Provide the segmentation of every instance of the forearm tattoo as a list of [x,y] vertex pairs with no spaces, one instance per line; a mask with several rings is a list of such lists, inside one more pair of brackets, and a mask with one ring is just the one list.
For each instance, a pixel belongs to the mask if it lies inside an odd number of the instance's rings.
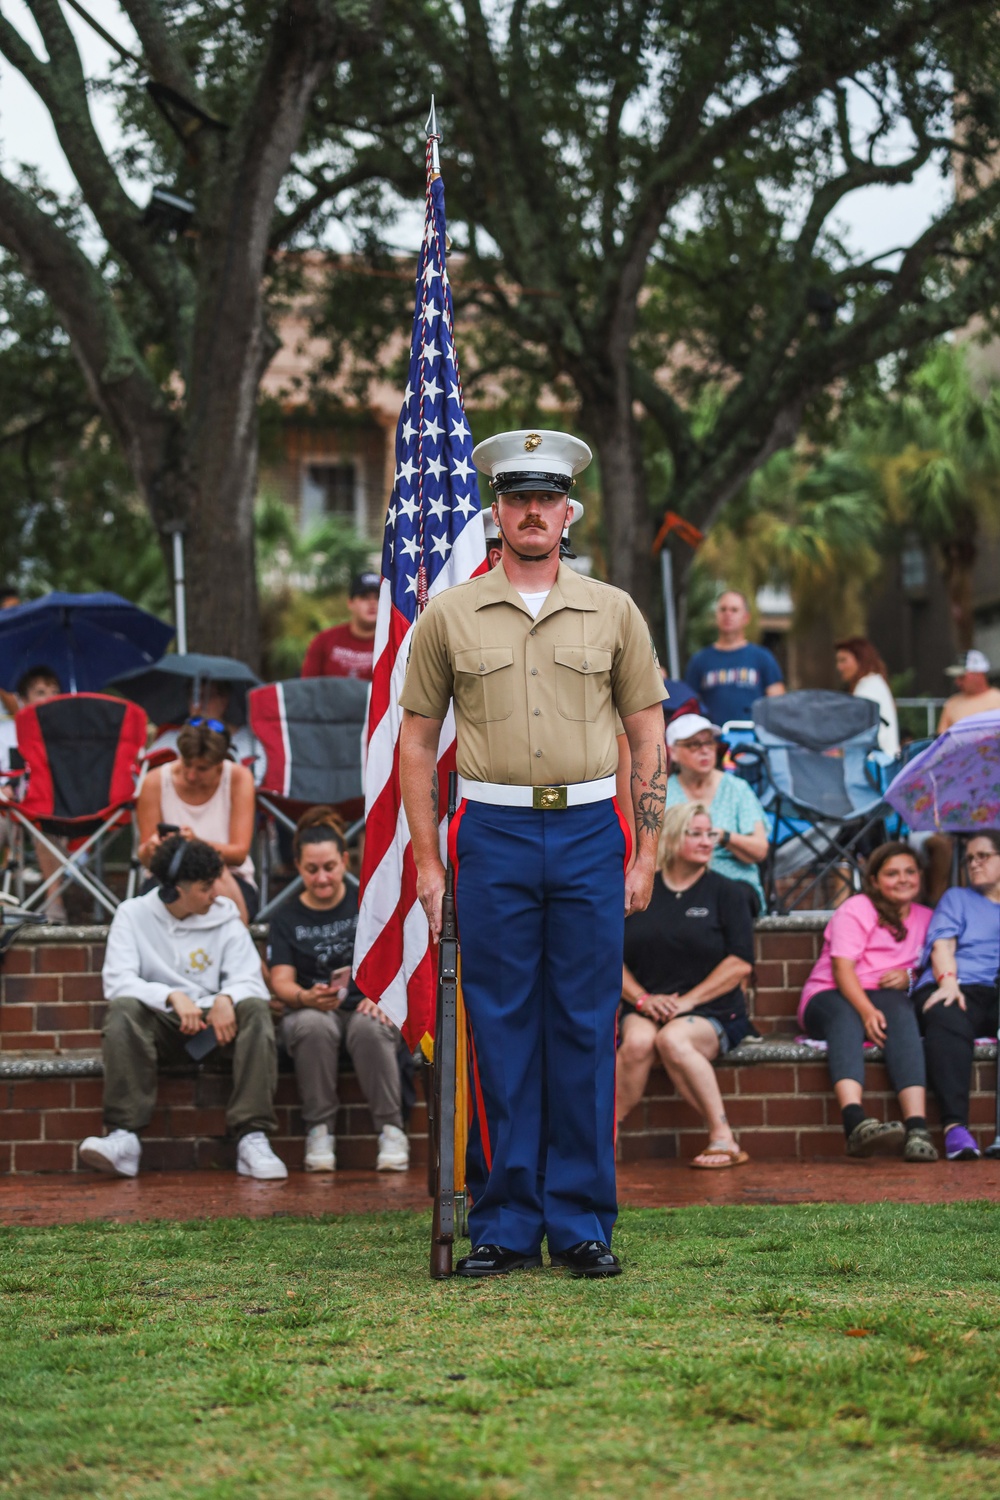
[[431,802],[433,810],[437,815],[439,803],[439,782],[437,769],[432,772],[431,785]]
[[656,749],[656,761],[655,768],[647,781],[639,768],[633,767],[632,780],[639,785],[632,790],[638,832],[654,838],[658,837],[664,814],[666,801],[666,771],[662,747],[658,745]]

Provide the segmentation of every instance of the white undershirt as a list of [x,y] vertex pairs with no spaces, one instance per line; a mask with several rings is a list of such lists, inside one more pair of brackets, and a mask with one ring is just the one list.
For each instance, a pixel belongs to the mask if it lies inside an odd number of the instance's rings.
[[518,590],[520,596],[531,614],[533,618],[537,618],[539,612],[548,596],[549,590],[538,592],[526,593]]

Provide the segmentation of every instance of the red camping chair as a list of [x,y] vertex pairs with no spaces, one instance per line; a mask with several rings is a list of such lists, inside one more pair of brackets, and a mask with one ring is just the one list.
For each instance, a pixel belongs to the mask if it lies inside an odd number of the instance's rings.
[[[274,822],[290,831],[309,806],[332,805],[349,825],[345,837],[352,840],[363,827],[362,738],[366,722],[369,684],[353,679],[313,678],[289,680],[252,689],[247,695],[250,728],[261,746],[267,761],[257,788],[257,804]],[[259,865],[262,904],[257,919],[263,921],[280,902],[302,888],[298,879],[269,902],[270,838],[264,837]]]
[[[146,715],[139,706],[125,700],[100,694],[84,693],[57,697],[23,708],[16,716],[18,751],[25,767],[26,785],[19,801],[3,795],[2,811],[18,828],[20,847],[16,870],[19,903],[28,911],[42,903],[50,887],[68,876],[112,914],[120,902],[88,863],[112,831],[129,822],[138,792],[139,768],[146,741]],[[23,834],[28,829],[60,865],[26,900],[23,895]],[[68,837],[70,850],[68,855],[53,839]]]

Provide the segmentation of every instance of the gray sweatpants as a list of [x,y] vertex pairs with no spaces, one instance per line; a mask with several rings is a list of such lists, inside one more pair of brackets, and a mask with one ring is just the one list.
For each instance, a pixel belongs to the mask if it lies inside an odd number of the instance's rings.
[[[103,1027],[104,1093],[104,1122],[110,1127],[138,1131],[149,1123],[155,1104],[158,1065],[191,1065],[177,1014],[154,1009],[133,998],[111,1000]],[[267,999],[248,998],[235,1005],[237,1037],[221,1051],[232,1058],[233,1086],[226,1113],[228,1130],[237,1138],[256,1130],[274,1134],[278,1126],[273,1104],[277,1081],[277,1055],[273,1024]]]
[[338,1106],[338,1069],[341,1044],[347,1049],[377,1130],[388,1124],[402,1128],[401,1090],[396,1051],[399,1032],[372,1016],[351,1011],[320,1011],[310,1007],[288,1012],[281,1022],[283,1044],[293,1059],[306,1127],[325,1123],[333,1134]]
[[[837,989],[817,992],[809,1001],[803,1019],[808,1036],[828,1041],[827,1061],[831,1079],[834,1084],[846,1078],[864,1085],[864,1026],[857,1011]],[[925,1086],[926,1076],[923,1045],[912,1001],[906,991],[868,990],[867,995],[886,1017],[886,1039],[883,1050],[885,1063],[893,1089],[897,1094],[908,1087]]]

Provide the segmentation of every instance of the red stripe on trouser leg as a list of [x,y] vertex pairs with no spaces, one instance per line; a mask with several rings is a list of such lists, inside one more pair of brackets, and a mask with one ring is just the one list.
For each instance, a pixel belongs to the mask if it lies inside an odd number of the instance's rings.
[[492,1169],[492,1153],[486,1111],[481,1086],[474,1039],[472,1033],[471,1026],[468,1026],[469,1043],[474,1089],[474,1106],[479,1126],[480,1137],[487,1173]]
[[612,798],[614,809],[625,840],[624,868],[627,872],[633,851],[633,837],[631,827],[621,808],[617,796]]

